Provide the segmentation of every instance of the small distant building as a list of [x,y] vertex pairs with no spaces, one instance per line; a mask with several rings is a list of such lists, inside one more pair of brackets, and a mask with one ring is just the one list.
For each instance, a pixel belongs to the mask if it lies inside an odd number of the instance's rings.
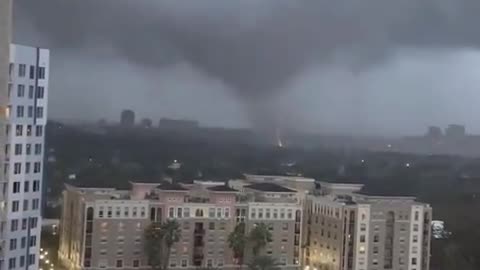
[[466,134],[466,130],[465,126],[456,124],[452,124],[448,126],[445,131],[445,136],[449,138],[463,138]]
[[152,120],[148,118],[145,118],[141,120],[141,127],[146,128],[151,128],[152,126]]
[[127,127],[133,127],[135,123],[135,115],[134,111],[130,110],[123,110],[121,114],[121,120],[120,122],[122,126]]
[[440,127],[436,126],[430,126],[428,129],[426,136],[426,137],[434,139],[438,139],[442,137],[443,135],[442,129]]

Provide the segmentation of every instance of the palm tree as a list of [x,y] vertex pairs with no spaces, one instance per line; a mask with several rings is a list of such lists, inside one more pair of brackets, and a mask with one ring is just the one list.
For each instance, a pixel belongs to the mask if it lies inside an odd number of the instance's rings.
[[239,222],[235,227],[233,231],[229,234],[228,239],[228,243],[230,248],[232,249],[235,260],[238,265],[241,266],[243,262],[243,257],[246,243],[245,228],[245,223],[243,222]]
[[254,257],[258,257],[259,251],[267,245],[267,243],[272,241],[272,235],[268,228],[266,224],[262,223],[260,223],[255,226],[250,232],[249,236],[249,240],[253,245],[253,246],[252,250]]
[[165,249],[163,255],[163,270],[167,270],[171,249],[171,248],[174,244],[180,240],[181,231],[179,227],[180,227],[177,221],[175,220],[169,220],[167,221],[161,225],[161,231],[163,235],[163,244],[165,245]]
[[280,268],[276,262],[272,257],[268,256],[258,256],[253,259],[251,263],[249,263],[248,268],[250,270],[279,270]]
[[145,230],[144,233],[145,242],[144,240],[144,248],[149,264],[154,270],[161,269],[162,264],[161,263],[161,258],[158,254],[162,254],[163,246],[163,232],[161,228],[162,224],[158,222],[151,223]]

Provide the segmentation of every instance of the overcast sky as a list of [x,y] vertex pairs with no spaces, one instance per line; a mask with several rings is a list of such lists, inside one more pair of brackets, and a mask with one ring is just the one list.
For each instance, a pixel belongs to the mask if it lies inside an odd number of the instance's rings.
[[358,1],[346,0],[244,0],[240,1],[208,0],[196,1],[180,0],[15,0],[15,42],[51,48],[50,117],[93,120],[101,118],[117,120],[122,109],[134,109],[138,118],[149,117],[156,121],[162,117],[197,119],[205,124],[219,126],[275,126],[327,133],[404,135],[423,132],[428,125],[466,124],[469,131],[480,133],[480,50],[480,0],[405,0],[401,1],[367,0]]

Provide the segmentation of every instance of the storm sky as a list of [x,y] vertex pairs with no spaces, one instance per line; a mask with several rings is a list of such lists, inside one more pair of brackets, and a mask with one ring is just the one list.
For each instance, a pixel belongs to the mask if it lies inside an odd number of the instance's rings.
[[149,117],[156,121],[162,117],[196,119],[207,125],[234,127],[238,126],[277,127],[325,133],[401,135],[423,132],[428,125],[466,124],[469,131],[480,133],[480,105],[480,0],[410,0],[396,1],[374,0],[241,0],[236,1],[214,0],[14,0],[15,42],[51,48],[50,118],[95,120],[103,117],[117,121],[122,108],[134,109],[138,118]]

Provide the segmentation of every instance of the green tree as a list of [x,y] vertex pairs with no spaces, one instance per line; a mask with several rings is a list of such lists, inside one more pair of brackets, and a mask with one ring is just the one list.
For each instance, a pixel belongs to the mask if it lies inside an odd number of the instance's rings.
[[171,249],[174,244],[180,240],[181,231],[178,222],[174,220],[169,220],[167,221],[161,225],[161,231],[163,236],[164,252],[162,257],[163,261],[163,270],[167,270],[170,255]]
[[253,246],[252,250],[254,257],[257,257],[261,249],[265,247],[267,243],[272,241],[272,235],[268,228],[266,224],[262,223],[255,225],[255,227],[250,231],[249,238],[249,242],[251,242]]
[[236,225],[233,231],[229,234],[228,239],[228,243],[233,252],[233,254],[237,264],[240,266],[243,264],[243,259],[246,242],[245,229],[245,224],[246,223],[242,222]]
[[279,270],[280,268],[276,262],[272,257],[268,256],[258,256],[253,259],[251,263],[249,263],[248,268],[250,270]]
[[163,237],[162,224],[158,222],[151,223],[145,230],[144,233],[145,242],[144,240],[144,248],[149,264],[154,270],[161,269],[162,263],[160,254],[162,254],[163,244]]

